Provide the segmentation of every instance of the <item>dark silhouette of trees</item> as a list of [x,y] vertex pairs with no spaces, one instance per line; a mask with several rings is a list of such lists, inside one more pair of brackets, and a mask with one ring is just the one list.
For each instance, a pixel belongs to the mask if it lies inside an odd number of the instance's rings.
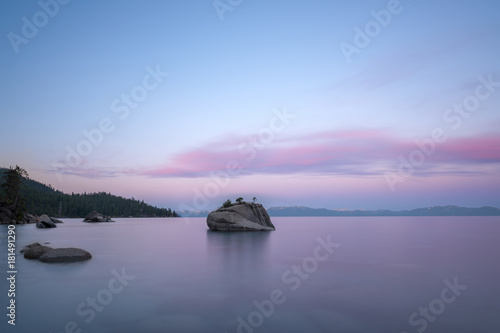
[[[36,215],[46,214],[57,217],[84,217],[90,212],[95,210],[107,216],[122,217],[180,217],[177,213],[169,208],[159,208],[146,204],[143,200],[129,199],[103,192],[93,193],[86,193],[81,194],[77,193],[66,194],[42,183],[27,178],[27,173],[21,168],[14,174],[15,168],[9,169],[0,169],[0,174],[3,181],[1,187],[4,193],[2,197],[5,205],[16,203],[19,208],[22,205],[22,212],[26,211]],[[21,178],[15,175],[21,175]]]
[[6,207],[12,211],[17,218],[21,218],[25,211],[25,199],[21,193],[25,184],[24,184],[23,180],[28,177],[28,173],[22,168],[17,165],[15,168],[11,167],[5,170],[2,176],[2,182],[1,186],[2,190],[2,204]]

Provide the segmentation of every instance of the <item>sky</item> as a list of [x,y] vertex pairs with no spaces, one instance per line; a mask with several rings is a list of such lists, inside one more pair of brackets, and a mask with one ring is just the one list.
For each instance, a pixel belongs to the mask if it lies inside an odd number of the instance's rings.
[[178,210],[211,210],[227,199],[254,198],[265,206],[304,206],[337,209],[408,209],[440,205],[500,206],[500,3],[496,1],[407,0],[375,1],[337,0],[293,0],[283,1],[245,0],[95,1],[44,0],[37,1],[4,1],[0,2],[1,67],[0,167],[22,166],[32,178],[68,193],[107,192]]

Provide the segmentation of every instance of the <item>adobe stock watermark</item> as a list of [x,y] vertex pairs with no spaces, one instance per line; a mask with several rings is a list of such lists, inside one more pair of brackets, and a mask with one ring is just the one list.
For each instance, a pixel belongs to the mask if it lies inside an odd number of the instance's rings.
[[121,293],[129,284],[129,282],[134,280],[135,276],[128,275],[125,270],[125,268],[122,268],[121,272],[114,270],[110,271],[113,276],[108,282],[107,285],[96,293],[95,297],[88,297],[77,306],[76,313],[84,322],[79,324],[75,321],[68,321],[65,325],[63,330],[56,333],[79,333],[83,332],[82,325],[84,324],[89,325],[96,318],[97,314],[103,312],[107,306],[109,306],[113,301],[115,296]]
[[349,65],[352,61],[352,56],[355,54],[360,54],[362,50],[369,46],[372,41],[380,35],[384,28],[388,27],[394,17],[402,13],[404,8],[400,0],[389,0],[387,4],[386,9],[382,9],[378,11],[372,10],[370,14],[373,20],[368,21],[363,28],[356,26],[353,28],[354,32],[354,36],[351,45],[343,40],[339,45],[339,47],[345,59],[345,60]]
[[21,17],[22,26],[19,34],[12,32],[7,33],[7,37],[16,55],[19,51],[19,47],[24,44],[25,46],[31,40],[37,36],[40,30],[48,24],[50,20],[54,18],[60,11],[61,6],[68,4],[71,0],[40,0],[38,3],[40,10],[36,12],[29,18],[25,16]]
[[316,240],[318,244],[315,248],[312,255],[304,258],[300,264],[293,265],[282,274],[281,282],[287,288],[277,288],[272,290],[269,294],[269,298],[261,301],[255,300],[252,302],[256,309],[245,316],[236,317],[237,324],[236,333],[253,333],[256,329],[264,324],[266,318],[271,317],[275,312],[277,306],[284,304],[288,299],[286,294],[298,290],[303,282],[310,278],[310,276],[318,270],[319,264],[329,259],[334,252],[340,245],[331,241],[330,235],[325,239],[318,237]]
[[[443,281],[446,287],[442,289],[439,299],[438,297],[430,301],[427,307],[420,307],[417,311],[412,313],[409,317],[409,323],[411,326],[416,328],[416,332],[423,333],[428,327],[429,323],[435,322],[439,315],[441,315],[445,310],[447,305],[454,303],[457,299],[468,286],[458,284],[458,278],[455,277],[452,284],[447,278]],[[400,333],[408,333],[407,331],[403,331]]]
[[[208,175],[211,180],[207,182],[200,188],[196,187],[192,189],[193,191],[192,205],[180,204],[178,210],[204,210],[208,208],[211,200],[215,198],[220,194],[222,189],[226,188],[230,183],[232,178],[240,175],[246,163],[250,163],[258,156],[258,152],[265,149],[275,140],[276,134],[283,132],[298,115],[288,112],[286,108],[281,109],[283,110],[274,109],[273,114],[267,126],[259,130],[257,134],[246,138],[246,141],[240,144],[237,149],[238,153],[241,155],[241,159],[234,159],[227,161],[224,169],[216,172],[212,171]],[[188,219],[184,220],[189,223]]]
[[[76,168],[82,164],[84,158],[89,156],[93,152],[95,148],[101,145],[105,137],[115,130],[117,121],[109,117],[103,117],[95,128],[85,129],[82,132],[84,139],[80,140],[75,146],[66,145],[66,155],[64,161],[53,161],[51,164],[52,169],[54,170],[59,181],[62,182],[64,173],[71,172],[71,169]],[[140,104],[147,98],[149,93],[158,88],[168,74],[169,73],[161,71],[160,66],[157,64],[155,69],[149,66],[145,68],[146,73],[140,83],[132,88],[129,93],[122,93],[120,97],[113,100],[110,106],[111,112],[117,116],[120,121],[124,120],[130,115],[131,111],[138,108]]]
[[214,0],[212,4],[218,16],[221,21],[224,21],[224,16],[227,11],[231,12],[243,2],[245,0]]
[[[444,143],[448,137],[447,130],[441,127],[437,127],[432,130],[429,138],[422,140],[414,140],[416,148],[410,152],[406,158],[401,155],[398,156],[399,163],[397,168],[397,172],[385,172],[385,179],[391,191],[395,192],[397,184],[405,182],[407,178],[414,174],[417,168],[421,166],[436,150],[438,144]],[[462,126],[463,120],[469,118],[473,113],[477,111],[481,104],[483,102],[490,98],[500,86],[500,81],[494,81],[492,73],[486,77],[482,75],[478,77],[478,84],[472,93],[464,98],[461,103],[456,103],[444,112],[442,117],[445,123],[451,125],[451,130],[456,131]]]

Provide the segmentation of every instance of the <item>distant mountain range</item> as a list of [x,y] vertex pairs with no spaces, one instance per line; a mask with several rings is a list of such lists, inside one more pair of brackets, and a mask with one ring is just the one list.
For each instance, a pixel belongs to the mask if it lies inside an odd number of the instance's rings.
[[[266,210],[270,216],[277,217],[303,217],[307,216],[311,217],[324,216],[500,216],[500,209],[495,207],[487,206],[476,208],[469,208],[451,205],[449,206],[438,206],[408,210],[395,211],[387,210],[340,210],[319,208],[313,208],[301,206],[287,207],[272,207]],[[179,211],[179,215],[186,217],[207,217],[210,211]]]

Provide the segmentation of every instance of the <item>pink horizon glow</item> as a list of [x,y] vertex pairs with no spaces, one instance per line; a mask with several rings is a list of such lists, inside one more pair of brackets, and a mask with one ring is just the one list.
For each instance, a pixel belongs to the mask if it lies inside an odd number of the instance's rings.
[[[419,152],[425,159],[421,165],[415,166],[415,172],[404,180],[404,185],[399,185],[395,194],[390,191],[385,176],[387,172],[397,174],[401,158],[409,160],[411,153],[420,150],[414,139],[403,138],[381,130],[357,130],[353,131],[327,131],[291,136],[277,137],[267,145],[257,146],[250,155],[251,138],[235,135],[212,141],[204,145],[175,154],[163,166],[113,167],[101,168],[86,164],[65,170],[66,181],[60,189],[69,191],[76,186],[82,191],[112,191],[116,194],[126,196],[131,193],[152,203],[161,205],[163,198],[195,208],[193,201],[197,194],[206,190],[206,185],[219,181],[229,175],[228,162],[239,168],[238,172],[229,176],[229,184],[219,188],[216,196],[210,199],[206,209],[219,205],[219,201],[238,194],[258,197],[272,205],[290,202],[307,205],[309,201],[322,207],[353,208],[391,208],[394,203],[401,207],[408,201],[450,204],[460,203],[464,197],[463,193],[481,193],[483,202],[490,202],[495,196],[491,186],[497,182],[500,171],[500,136],[491,134],[466,137],[449,137],[442,143],[435,143],[434,152],[428,156]],[[320,197],[332,199],[332,204],[327,200],[311,199]],[[358,202],[357,206],[349,206],[349,202]],[[490,188],[491,195],[483,189]],[[430,138],[419,138],[427,142]]]
[[[388,135],[382,132],[372,131],[358,132],[322,132],[312,135],[291,137],[277,141],[260,151],[254,148],[255,156],[238,152],[238,146],[227,146],[220,150],[214,147],[222,147],[222,142],[213,142],[204,146],[176,155],[164,166],[136,171],[139,174],[156,177],[202,177],[211,172],[224,170],[229,161],[236,161],[243,169],[243,174],[273,174],[312,173],[373,174],[381,174],[398,164],[400,155],[407,160],[414,150],[421,150],[413,140],[407,140]],[[468,164],[500,163],[500,135],[486,135],[465,138],[448,138],[444,143],[435,143],[434,152],[425,158],[422,169],[434,169],[438,171],[440,164],[454,164],[469,169]],[[232,142],[245,142],[243,138],[235,137]],[[374,169],[374,165],[382,165],[386,167]]]

